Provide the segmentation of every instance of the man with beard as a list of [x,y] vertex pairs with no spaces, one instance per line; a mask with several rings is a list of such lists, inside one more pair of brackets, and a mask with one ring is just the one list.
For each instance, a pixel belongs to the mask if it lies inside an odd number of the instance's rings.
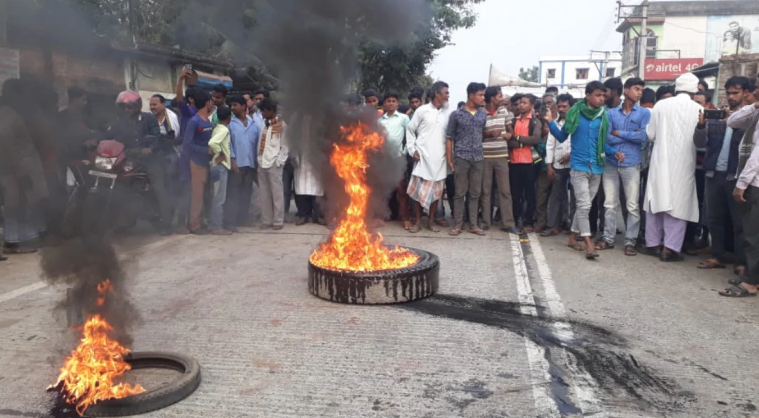
[[446,155],[446,132],[449,121],[448,101],[450,96],[448,84],[439,80],[431,88],[432,102],[418,108],[406,129],[407,147],[408,154],[412,156],[415,162],[407,191],[410,198],[414,200],[415,216],[415,227],[421,229],[423,210],[428,210],[429,216],[427,228],[434,232],[440,232],[439,227],[435,224],[434,219],[438,203],[442,197],[444,185],[447,176]]
[[4,82],[2,89],[3,95],[0,99],[0,150],[0,193],[3,208],[1,216],[5,250],[5,254],[23,254],[37,252],[36,242],[45,231],[44,209],[43,204],[49,195],[39,154],[23,120],[18,111],[25,101],[25,92],[20,80],[11,79]]
[[640,179],[641,149],[647,140],[646,128],[650,120],[650,111],[637,105],[646,83],[639,78],[629,78],[624,85],[624,104],[609,110],[609,115],[612,131],[606,142],[613,152],[608,154],[603,179],[603,186],[605,194],[605,227],[602,238],[596,243],[596,250],[613,249],[617,226],[617,205],[622,189],[625,196],[631,196],[625,202],[627,209],[625,243],[625,255],[630,256],[638,255],[635,249],[639,231],[640,217],[637,195],[639,195]]
[[[732,233],[734,253],[738,259],[734,272],[741,276],[746,266],[745,255],[742,249],[743,240],[741,223],[738,211],[738,203],[731,197],[736,185],[740,143],[745,133],[745,129],[734,129],[728,126],[726,120],[709,120],[705,128],[697,130],[697,135],[706,136],[706,151],[703,166],[705,173],[705,196],[709,229],[712,237],[711,244],[711,257],[697,266],[701,269],[725,268],[729,229]],[[729,107],[727,110],[728,116],[742,108],[750,86],[749,79],[745,77],[733,77],[726,81],[725,88]]]
[[487,113],[482,109],[485,104],[485,94],[486,86],[482,83],[469,83],[467,90],[468,99],[464,106],[451,114],[447,131],[446,152],[447,162],[455,177],[454,224],[453,228],[450,232],[450,236],[457,236],[461,234],[464,224],[465,211],[464,206],[465,200],[468,196],[469,221],[470,225],[469,232],[476,235],[486,235],[477,224],[477,216],[482,186],[483,164],[483,133],[487,117]]
[[682,261],[681,252],[688,222],[698,222],[699,214],[695,177],[696,165],[696,146],[703,146],[703,141],[694,138],[697,126],[703,127],[706,123],[703,117],[703,108],[693,100],[693,95],[697,92],[698,78],[690,72],[680,76],[676,81],[676,97],[655,104],[647,131],[649,139],[655,144],[652,153],[644,208],[647,217],[646,226],[647,255],[657,256],[664,262]]
[[[732,194],[738,204],[743,230],[743,249],[747,263],[745,277],[729,281],[733,286],[720,292],[720,295],[728,297],[741,297],[756,296],[759,289],[759,147],[755,145],[759,137],[759,101],[744,107],[730,116],[727,123],[733,129],[745,129],[745,133],[739,148],[738,172],[736,186]],[[759,89],[754,89],[754,96],[759,95]]]

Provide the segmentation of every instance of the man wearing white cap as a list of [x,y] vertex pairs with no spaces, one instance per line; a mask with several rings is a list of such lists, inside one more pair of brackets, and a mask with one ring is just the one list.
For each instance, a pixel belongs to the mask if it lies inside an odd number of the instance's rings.
[[657,256],[664,262],[680,261],[684,258],[680,255],[688,222],[698,222],[699,214],[695,179],[696,163],[696,148],[706,146],[696,142],[695,133],[697,126],[704,127],[706,122],[702,113],[703,108],[693,100],[693,96],[698,90],[699,79],[691,73],[685,73],[676,80],[676,96],[659,102],[655,105],[647,132],[649,139],[654,143],[644,204],[646,215],[646,254]]

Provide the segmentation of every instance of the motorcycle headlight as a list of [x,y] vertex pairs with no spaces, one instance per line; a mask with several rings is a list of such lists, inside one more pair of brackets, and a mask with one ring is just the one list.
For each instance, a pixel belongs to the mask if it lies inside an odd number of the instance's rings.
[[117,159],[116,157],[109,158],[97,156],[95,160],[95,168],[100,170],[109,171],[112,169]]

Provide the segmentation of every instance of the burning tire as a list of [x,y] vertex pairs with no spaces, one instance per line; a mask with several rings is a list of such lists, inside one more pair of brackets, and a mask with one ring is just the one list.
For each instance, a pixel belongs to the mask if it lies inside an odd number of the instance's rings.
[[187,397],[195,391],[201,382],[200,367],[197,361],[189,357],[177,354],[152,352],[143,352],[141,353],[131,353],[125,360],[132,366],[132,370],[154,368],[170,369],[183,374],[170,385],[129,397],[118,399],[111,399],[99,402],[93,405],[86,411],[85,416],[92,417],[109,417],[137,415],[161,409],[176,403]]
[[339,303],[354,304],[392,304],[410,302],[431,296],[437,292],[439,284],[439,259],[436,255],[422,250],[406,248],[419,256],[419,263],[405,268],[372,272],[360,272],[338,271],[321,268],[309,262],[309,292],[317,297]]

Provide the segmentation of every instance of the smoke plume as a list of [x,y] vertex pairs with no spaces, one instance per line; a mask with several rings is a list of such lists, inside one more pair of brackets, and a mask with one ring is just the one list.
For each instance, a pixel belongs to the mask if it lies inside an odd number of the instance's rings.
[[[345,194],[329,163],[329,155],[333,144],[340,141],[339,126],[360,121],[376,127],[377,113],[370,109],[347,112],[338,106],[345,94],[357,85],[359,48],[362,42],[371,41],[390,46],[407,41],[416,28],[429,22],[432,17],[430,2],[425,0],[279,0],[271,7],[264,3],[257,9],[256,22],[251,44],[252,52],[276,72],[282,83],[281,97],[287,112],[291,115],[288,139],[292,155],[305,155],[321,176],[328,196],[326,213],[337,214],[339,208],[344,208]],[[369,184],[373,191],[371,208],[376,216],[383,216],[385,210],[384,199],[397,185],[403,174],[406,160],[395,158],[391,149],[370,157]],[[304,125],[303,118],[298,115],[309,115],[310,123]]]

